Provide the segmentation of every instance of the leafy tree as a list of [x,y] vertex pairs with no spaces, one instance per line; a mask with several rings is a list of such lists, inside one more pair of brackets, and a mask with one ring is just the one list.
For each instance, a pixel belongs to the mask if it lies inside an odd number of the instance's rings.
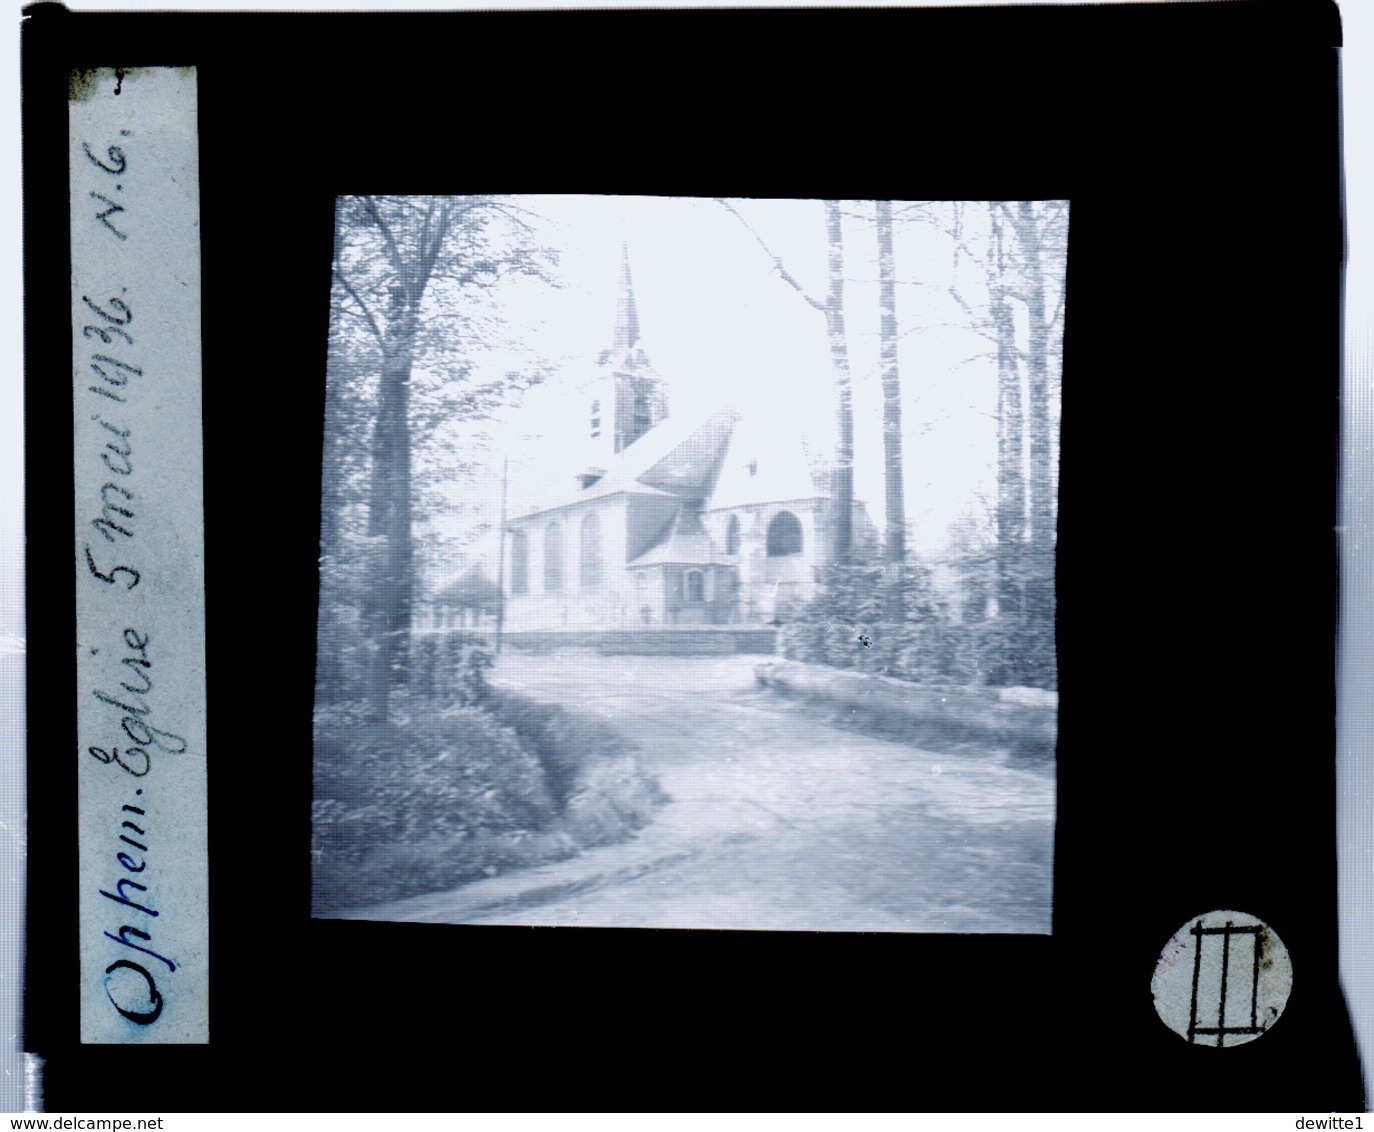
[[[1058,393],[1060,323],[1063,310],[1068,211],[1066,201],[990,201],[970,212],[954,204],[950,229],[957,255],[967,254],[982,265],[986,287],[986,305],[968,301],[956,286],[950,289],[968,317],[970,326],[993,341],[997,361],[998,427],[996,550],[998,614],[1010,657],[1000,668],[1000,682],[1054,684],[1054,410]],[[986,236],[986,249],[976,250],[968,239],[970,228]],[[1026,331],[1018,331],[1018,311]]]
[[[474,416],[499,398],[509,383],[501,381],[475,387],[469,382],[471,357],[495,325],[481,304],[504,279],[521,274],[547,279],[553,253],[537,247],[522,209],[501,197],[341,197],[336,217],[335,308],[331,377],[346,386],[350,375],[372,395],[367,399],[337,394],[326,476],[336,472],[353,487],[358,485],[360,417],[356,411],[367,405],[366,500],[365,554],[369,574],[360,597],[359,628],[366,648],[362,690],[372,720],[386,719],[391,693],[403,683],[415,595],[414,484],[416,435],[437,426],[444,412],[419,412],[411,381],[418,368],[440,375],[440,387],[462,382],[465,408]],[[331,532],[343,542],[341,528]]]

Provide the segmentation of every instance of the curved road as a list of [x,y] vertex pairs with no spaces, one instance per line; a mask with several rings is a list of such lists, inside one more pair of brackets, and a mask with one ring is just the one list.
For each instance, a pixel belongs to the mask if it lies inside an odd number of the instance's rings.
[[763,658],[609,657],[565,654],[553,656],[506,655],[493,676],[499,682],[535,697],[598,714],[640,746],[636,756],[671,798],[630,842],[588,851],[573,859],[351,914],[357,918],[463,923],[806,930],[964,932],[1049,932],[1055,788],[1052,767],[1014,767],[995,752],[922,751],[835,727],[823,713],[758,688],[752,670]]

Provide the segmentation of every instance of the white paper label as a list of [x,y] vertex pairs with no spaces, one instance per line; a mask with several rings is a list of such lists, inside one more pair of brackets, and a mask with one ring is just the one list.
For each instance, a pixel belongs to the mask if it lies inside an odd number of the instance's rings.
[[76,587],[81,1036],[85,1043],[202,1043],[208,1041],[208,922],[198,163],[196,77],[193,68],[104,69],[73,76],[69,106],[71,202]]

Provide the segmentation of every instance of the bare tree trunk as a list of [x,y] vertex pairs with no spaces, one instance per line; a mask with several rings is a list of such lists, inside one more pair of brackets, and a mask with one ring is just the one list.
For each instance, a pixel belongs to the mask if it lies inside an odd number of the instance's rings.
[[999,201],[992,204],[992,244],[988,275],[990,310],[996,341],[998,385],[997,541],[997,599],[999,616],[1018,618],[1023,612],[1024,555],[1026,528],[1026,489],[1023,462],[1025,425],[1013,314],[1006,293],[1003,273],[1005,265],[1002,224],[997,212]]
[[1051,442],[1049,404],[1048,327],[1046,315],[1045,283],[1041,262],[1041,227],[1032,201],[1020,201],[1018,235],[1025,271],[1026,300],[1028,315],[1028,427],[1030,463],[1030,492],[1031,544],[1037,556],[1048,554],[1054,544],[1054,508],[1052,496]]
[[1032,201],[1019,202],[1018,241],[1021,249],[1028,320],[1027,379],[1027,430],[1029,449],[1030,527],[1030,557],[1026,585],[1025,621],[1030,640],[1035,642],[1035,657],[1026,676],[1034,682],[1053,680],[1054,599],[1053,595],[1055,526],[1049,393],[1048,334],[1042,254],[1043,225]]
[[901,394],[896,309],[895,266],[891,201],[874,201],[878,251],[880,324],[880,353],[883,395],[883,432],[885,481],[885,532],[884,555],[887,616],[898,622],[904,617],[903,580],[906,557],[906,522],[903,475]]
[[846,565],[851,561],[853,545],[853,474],[854,432],[851,384],[843,303],[844,291],[844,254],[839,201],[826,200],[825,208],[828,248],[828,291],[824,309],[828,340],[837,386],[837,444],[832,495],[833,517],[833,558],[836,565]]

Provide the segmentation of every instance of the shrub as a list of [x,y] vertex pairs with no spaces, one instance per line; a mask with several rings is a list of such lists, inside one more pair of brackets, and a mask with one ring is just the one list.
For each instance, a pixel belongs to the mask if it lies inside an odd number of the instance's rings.
[[539,761],[523,747],[516,735],[481,708],[459,705],[439,712],[411,702],[411,719],[401,710],[395,723],[366,724],[361,704],[326,707],[317,711],[312,845],[317,897],[326,904],[362,903],[379,897],[374,885],[359,884],[358,869],[385,847],[406,846],[429,864],[425,870],[393,875],[383,895],[398,895],[430,887],[437,876],[449,884],[481,873],[491,862],[485,855],[461,852],[463,844],[485,835],[510,835],[547,826],[556,813]]
[[446,631],[418,636],[412,642],[411,669],[411,688],[417,693],[453,703],[472,705],[479,703],[487,693],[486,674],[494,664],[494,655],[490,641],[481,634],[462,631]]
[[779,651],[785,658],[941,686],[974,685],[1056,687],[1054,636],[1025,617],[1010,616],[960,623],[933,590],[929,571],[917,566],[908,567],[902,579],[899,619],[886,605],[883,567],[871,561],[827,570],[822,593],[779,632]]
[[[582,848],[618,841],[644,825],[664,796],[630,755],[630,745],[598,719],[487,687],[483,681],[460,693],[465,699],[481,687],[480,702],[458,702],[446,708],[431,698],[397,695],[391,723],[368,724],[362,703],[320,706],[316,713],[315,801],[312,806],[315,909],[328,912],[451,887],[505,870],[570,856]],[[468,667],[478,681],[486,667],[478,658]],[[483,650],[469,644],[461,655],[479,657]]]

